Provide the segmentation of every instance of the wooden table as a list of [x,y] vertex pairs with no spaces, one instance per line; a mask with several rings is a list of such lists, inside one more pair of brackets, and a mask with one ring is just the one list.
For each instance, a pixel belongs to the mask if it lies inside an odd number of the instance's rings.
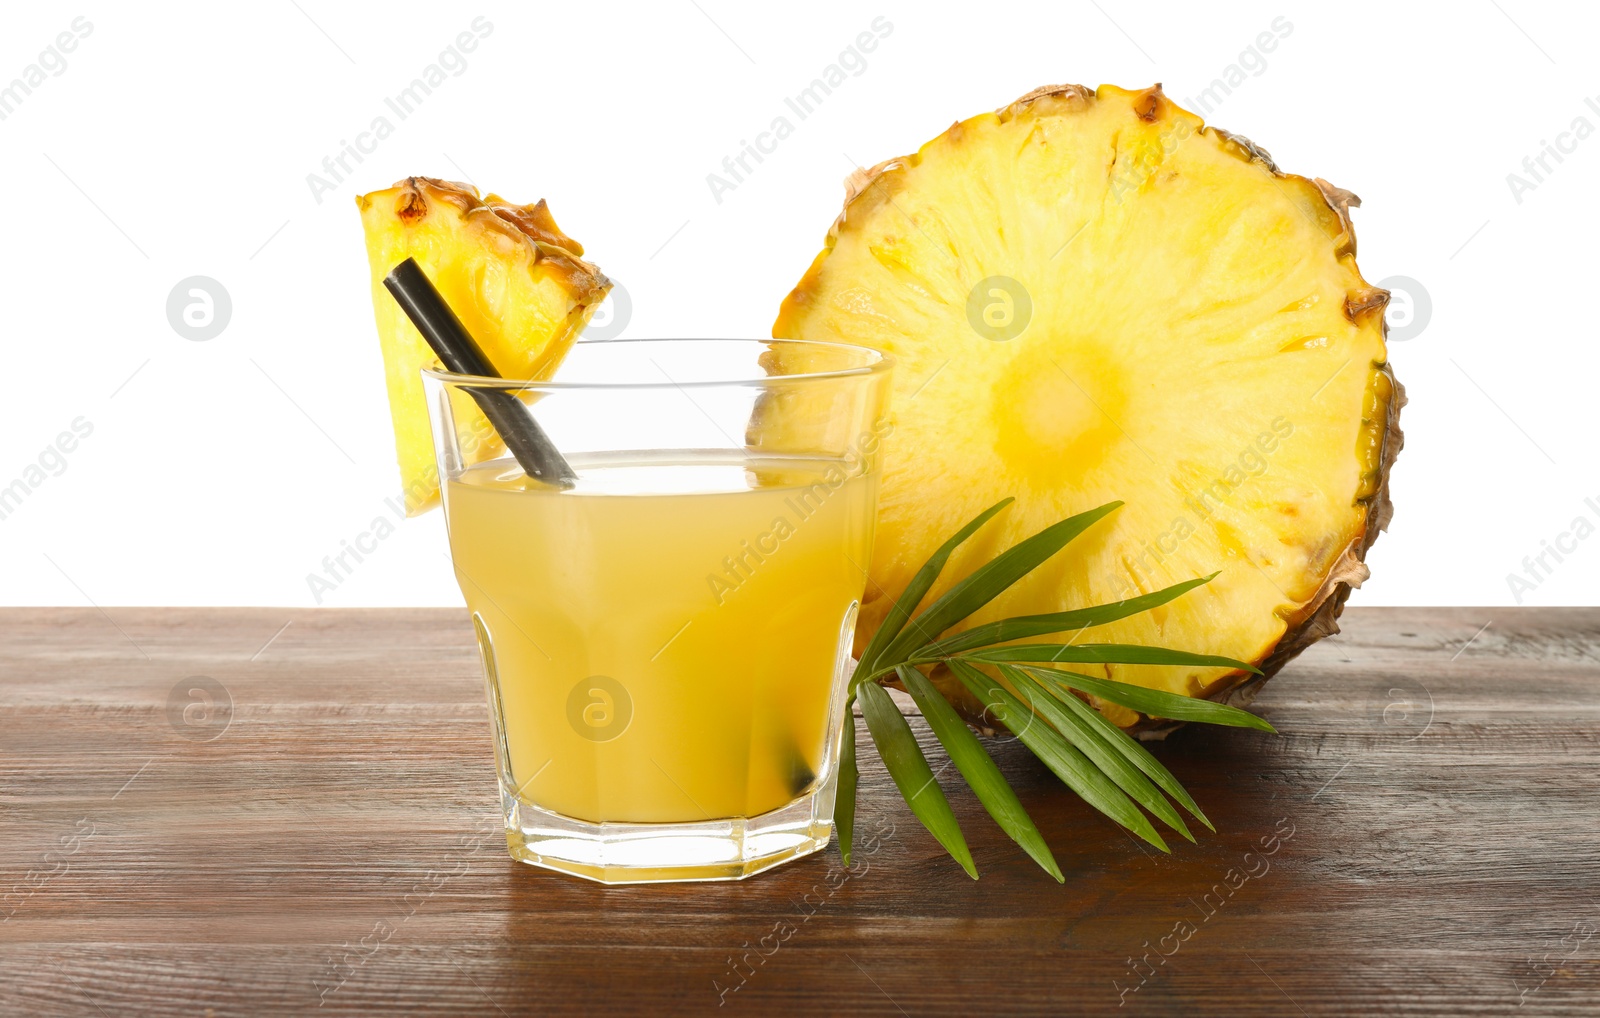
[[[995,751],[1069,876],[1056,886],[991,824],[969,793],[944,776],[984,879],[969,881],[913,820],[879,766],[864,767],[859,816],[866,844],[849,872],[833,850],[742,883],[608,888],[511,863],[500,838],[482,682],[465,614],[447,610],[303,610],[13,609],[0,614],[0,1013],[11,1015],[682,1012],[1156,1014],[1596,1014],[1600,991],[1600,609],[1354,609],[1343,636],[1319,645],[1270,683],[1255,705],[1282,733],[1188,728],[1156,749],[1219,827],[1166,856],[1145,849],[1069,795],[1017,745]],[[168,711],[170,693],[203,686],[214,681],[215,710]]]

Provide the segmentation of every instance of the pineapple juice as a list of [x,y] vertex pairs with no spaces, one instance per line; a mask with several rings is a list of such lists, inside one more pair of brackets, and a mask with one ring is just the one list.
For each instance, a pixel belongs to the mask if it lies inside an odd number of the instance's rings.
[[512,460],[469,467],[447,484],[446,501],[453,562],[486,655],[493,708],[499,716],[502,783],[522,802],[588,822],[685,822],[753,816],[783,807],[818,778],[842,655],[847,653],[871,542],[876,474],[852,476],[836,462],[713,455],[574,462],[582,480],[564,492],[530,482]]

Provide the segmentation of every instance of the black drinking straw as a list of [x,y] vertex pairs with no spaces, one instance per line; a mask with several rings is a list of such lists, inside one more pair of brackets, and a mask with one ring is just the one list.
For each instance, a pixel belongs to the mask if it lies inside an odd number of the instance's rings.
[[[483,377],[501,377],[415,260],[408,257],[391,271],[383,283],[446,368],[452,373]],[[504,389],[465,387],[528,476],[567,489],[577,481],[577,475],[536,422],[529,408],[513,393]]]

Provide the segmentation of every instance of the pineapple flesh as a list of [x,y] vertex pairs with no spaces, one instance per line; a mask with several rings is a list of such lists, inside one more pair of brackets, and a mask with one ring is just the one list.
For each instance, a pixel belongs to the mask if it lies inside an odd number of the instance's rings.
[[[1386,295],[1359,275],[1348,208],[1358,199],[1328,183],[1280,173],[1265,152],[1179,108],[1159,91],[1053,85],[1005,108],[958,123],[917,152],[851,176],[845,205],[821,253],[781,307],[774,337],[851,342],[883,350],[897,359],[877,532],[856,646],[863,646],[916,569],[947,535],[1005,495],[1018,501],[957,552],[929,601],[1007,546],[1065,516],[1120,498],[1126,505],[962,625],[1113,601],[1220,570],[1216,580],[1154,611],[1062,639],[1147,644],[1232,656],[1273,670],[1335,626],[1344,598],[1367,574],[1361,559],[1388,517],[1387,471],[1401,441],[1396,421],[1403,396],[1385,363]],[[1218,669],[1081,665],[1089,673],[1194,696],[1249,698],[1245,674]],[[938,683],[981,726],[981,709],[958,684]],[[1096,705],[1124,727],[1149,722],[1115,704]],[[759,427],[783,429],[784,414],[772,414]]]
[[[553,373],[612,285],[599,269],[582,259],[583,247],[560,231],[543,200],[533,205],[514,205],[493,194],[481,199],[475,186],[425,177],[411,177],[357,199],[366,236],[375,317],[383,351],[394,432],[407,513],[412,516],[438,503],[439,483],[420,370],[439,365],[436,357],[382,284],[385,275],[409,256],[425,271],[502,376],[517,379],[546,379]],[[490,459],[501,448],[492,428],[480,419],[472,431],[485,437],[476,455]],[[476,408],[464,405],[459,412],[477,416]]]

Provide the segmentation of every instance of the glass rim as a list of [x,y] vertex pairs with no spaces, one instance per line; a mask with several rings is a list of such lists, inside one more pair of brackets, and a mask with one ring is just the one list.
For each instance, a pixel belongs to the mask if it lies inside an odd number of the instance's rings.
[[573,350],[582,347],[618,346],[627,344],[736,343],[784,344],[837,350],[866,355],[866,363],[851,367],[783,375],[752,376],[748,378],[676,380],[666,377],[659,381],[638,382],[622,381],[580,382],[467,375],[434,368],[421,368],[422,375],[448,385],[472,388],[503,388],[524,391],[646,390],[676,388],[750,387],[767,388],[795,384],[863,377],[887,373],[896,364],[893,357],[875,348],[843,342],[743,337],[667,337],[619,339],[580,339],[573,344]]

